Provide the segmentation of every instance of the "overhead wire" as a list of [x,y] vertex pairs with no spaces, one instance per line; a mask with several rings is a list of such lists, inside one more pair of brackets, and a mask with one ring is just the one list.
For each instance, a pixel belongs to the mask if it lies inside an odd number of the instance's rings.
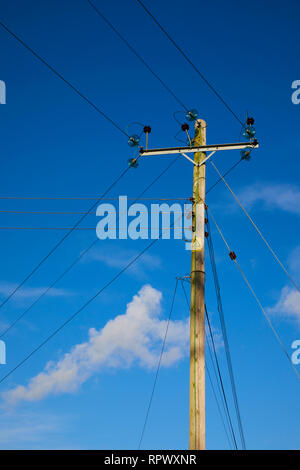
[[[58,197],[52,196],[54,197],[48,196],[0,196],[0,200],[11,200],[9,199],[16,200],[98,200],[100,196],[84,197]],[[157,200],[161,200],[165,201],[172,200],[186,200],[190,197],[167,197],[165,198],[151,197],[148,198],[139,198],[139,200],[144,200],[148,201]],[[112,201],[119,200],[120,196],[116,197],[103,197],[102,200],[108,201]],[[136,200],[136,197],[127,197],[128,200]]]
[[76,317],[86,308],[106,289],[115,281],[137,261],[146,251],[158,241],[158,239],[155,239],[141,251],[123,268],[109,281],[91,297],[78,309],[69,317],[57,328],[48,336],[21,361],[14,367],[2,377],[0,379],[0,384],[4,382],[8,377],[26,362],[37,352],[55,336]]
[[78,220],[63,236],[48,252],[35,266],[30,272],[12,291],[0,304],[0,310],[16,293],[35,273],[44,263],[59,247],[71,234],[97,205],[106,194],[121,180],[130,169],[129,165],[118,177],[118,178],[114,180],[99,199],[95,202],[92,205],[87,212],[78,219]]
[[222,332],[225,349],[227,364],[230,380],[236,413],[240,436],[243,450],[245,450],[246,446],[243,427],[237,393],[234,375],[230,350],[225,319],[221,297],[221,293],[215,260],[214,251],[211,233],[210,228],[209,218],[207,215],[207,232],[208,234],[207,241],[209,249],[209,253],[213,276],[216,294],[219,316]]
[[106,289],[114,282],[125,272],[146,252],[161,238],[158,238],[153,240],[142,250],[128,263],[112,278],[80,307],[58,327],[49,335],[35,348],[22,360],[14,367],[2,377],[0,379],[0,384],[2,383],[20,367],[25,363],[37,352],[55,336],[66,326],[75,318],[97,298]]
[[[81,260],[96,244],[99,240],[99,238],[95,238],[93,242],[84,250],[80,254],[51,284],[51,285],[44,290],[39,297],[16,318],[14,322],[6,327],[0,334],[0,338],[2,337],[18,323],[51,289]],[[140,197],[141,197],[162,177],[178,160],[179,156],[177,156],[165,167],[163,171],[159,173],[159,175],[152,180],[140,194],[135,201],[138,201]]]
[[[74,91],[116,128],[124,135],[129,136],[122,128],[87,97],[44,59],[24,41],[2,22],[0,20],[0,26],[8,32],[13,37],[52,72]],[[85,218],[87,214],[84,214],[72,228],[70,228],[66,234],[62,238],[34,268],[0,304],[1,309],[15,293],[24,285],[39,268],[63,242],[81,222]],[[109,187],[102,196],[103,198],[113,186],[126,174],[129,169],[129,167],[121,173],[121,174]],[[89,214],[101,199],[100,197],[91,207],[88,212]]]
[[[64,276],[82,257],[86,253],[97,243],[98,239],[97,237],[90,246],[85,250],[82,253],[55,281],[50,285],[50,287],[45,290],[37,300],[33,302],[33,304],[24,312],[26,313],[31,310],[31,309],[53,286],[60,280],[64,277]],[[178,160],[179,156],[177,156],[163,171],[163,172],[158,175],[158,177],[154,179],[140,195],[134,200],[136,201],[140,199],[143,194],[165,173],[166,173],[171,166]],[[217,184],[223,179],[219,178],[216,183],[213,184],[206,192],[207,195],[215,186]],[[234,169],[237,165],[233,165],[225,174],[227,174]],[[17,321],[22,318],[23,318],[24,314],[21,314]],[[181,198],[186,200],[190,198]],[[104,198],[102,196],[102,201]],[[117,197],[113,199],[118,199]],[[14,324],[18,322],[14,322]],[[10,327],[7,328],[10,329]],[[109,198],[112,199],[114,198]],[[6,329],[5,332],[6,334]]]

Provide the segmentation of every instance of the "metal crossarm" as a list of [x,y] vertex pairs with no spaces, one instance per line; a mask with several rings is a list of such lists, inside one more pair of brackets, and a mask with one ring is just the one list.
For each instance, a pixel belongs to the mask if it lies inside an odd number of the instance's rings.
[[240,150],[249,148],[250,149],[255,149],[259,147],[258,140],[253,142],[244,142],[213,145],[209,145],[190,147],[192,146],[180,147],[176,147],[156,149],[151,149],[147,150],[140,148],[140,155],[143,156],[168,155],[171,154],[179,154],[190,153],[205,152],[209,151],[213,152],[225,150]]

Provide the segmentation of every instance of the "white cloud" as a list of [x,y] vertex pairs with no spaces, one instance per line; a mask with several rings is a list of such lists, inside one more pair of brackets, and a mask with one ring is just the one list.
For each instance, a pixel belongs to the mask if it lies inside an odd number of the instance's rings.
[[278,315],[282,317],[288,318],[292,318],[300,322],[300,293],[294,289],[287,286],[285,286],[281,291],[280,297],[277,303],[272,307],[268,309],[268,313]]
[[50,440],[57,439],[60,443],[64,433],[65,416],[63,421],[61,417],[57,418],[52,414],[17,413],[1,413],[1,420],[2,426],[0,430],[0,449],[11,449],[31,448],[36,447],[39,443],[44,442],[50,443]]
[[300,189],[298,186],[289,184],[279,184],[257,183],[247,187],[238,194],[242,202],[249,207],[251,207],[258,203],[261,203],[265,209],[281,209],[281,210],[300,215]]
[[[111,320],[99,331],[92,327],[89,331],[89,340],[74,347],[57,362],[49,362],[41,373],[30,379],[27,386],[18,386],[1,394],[7,405],[13,405],[22,401],[35,401],[43,399],[48,395],[74,392],[92,375],[102,368],[125,368],[135,364],[141,367],[152,368],[157,365],[166,328],[167,321],[159,319],[162,293],[148,285],[144,285],[127,306],[125,314],[118,316]],[[161,366],[171,366],[187,354],[188,350],[188,342],[189,322],[187,318],[185,321],[170,321],[167,340]]]
[[[287,318],[294,319],[300,322],[300,293],[296,289],[291,287],[290,285],[286,285],[286,286],[282,288],[279,299],[276,304],[272,307],[268,308],[268,311],[270,314],[277,315],[283,318]],[[290,254],[288,258],[288,265],[289,269],[293,276],[296,281],[300,278],[300,246],[297,246]]]

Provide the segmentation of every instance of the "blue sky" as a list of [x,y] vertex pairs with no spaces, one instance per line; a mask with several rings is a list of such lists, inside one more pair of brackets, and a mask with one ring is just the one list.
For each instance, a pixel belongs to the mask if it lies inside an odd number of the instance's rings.
[[[299,42],[299,2],[228,2],[216,1],[204,4],[168,0],[147,2],[152,11],[244,121],[247,110],[254,118],[261,149],[254,152],[251,162],[241,164],[228,178],[234,191],[239,194],[257,223],[296,279],[300,282],[300,229],[299,143],[300,105],[291,104],[292,82],[300,78],[296,47]],[[19,401],[15,407],[8,407],[4,397],[18,386],[27,387],[30,380],[42,372],[49,361],[55,366],[74,346],[88,341],[91,327],[102,332],[109,321],[128,312],[127,305],[146,286],[157,301],[146,308],[146,315],[155,315],[155,331],[161,332],[169,310],[176,277],[187,274],[190,269],[190,256],[181,240],[162,240],[155,244],[136,269],[124,274],[59,334],[2,384],[0,449],[29,448],[137,448],[156,369],[137,355],[128,362],[114,351],[75,388]],[[132,154],[125,138],[2,29],[0,29],[1,66],[0,80],[6,81],[7,105],[1,105],[1,196],[95,196],[101,194],[126,166]],[[84,0],[66,1],[57,2],[13,1],[2,6],[0,19],[119,124],[123,128],[135,121],[151,124],[150,146],[157,147],[176,145],[178,126],[172,115],[181,108],[161,85],[100,19]],[[259,449],[299,449],[299,382],[217,233],[213,230],[217,264],[247,447]],[[109,3],[94,0],[103,12],[135,47],[189,108],[198,108],[201,117],[207,121],[207,143],[238,142],[241,127],[161,33],[135,0]],[[50,295],[46,297],[6,336],[7,365],[0,365],[1,376],[5,374],[122,268],[127,260],[147,244],[147,240],[103,241],[68,274]],[[289,282],[224,186],[220,184],[209,194],[208,203],[262,303],[270,314],[289,352],[293,341],[300,338],[300,312],[298,295],[289,290]],[[162,367],[143,443],[144,448],[188,448],[188,358],[180,333],[184,332],[188,314],[183,295],[179,290],[173,314],[174,339],[180,338],[182,358]],[[1,231],[1,261],[0,290],[2,301],[62,236],[62,231]],[[24,288],[1,309],[1,325],[10,324],[95,238],[95,231],[78,231],[70,237],[28,282]],[[144,196],[156,198],[190,197],[192,188],[192,166],[180,160]],[[166,167],[170,157],[143,160],[138,169],[129,171],[110,195],[136,197]],[[85,211],[92,202],[85,200],[2,200],[1,210]],[[27,215],[2,213],[1,226],[70,226],[76,222],[78,215]],[[207,389],[207,448],[212,449],[228,447],[209,383]],[[210,268],[207,259],[207,304],[216,333],[220,330]],[[240,157],[235,151],[214,156],[219,170],[225,171]],[[220,344],[218,352],[229,396],[224,350]],[[216,180],[216,173],[207,165],[208,186]],[[94,213],[82,225],[88,227],[97,227]],[[158,351],[159,336],[150,339]]]

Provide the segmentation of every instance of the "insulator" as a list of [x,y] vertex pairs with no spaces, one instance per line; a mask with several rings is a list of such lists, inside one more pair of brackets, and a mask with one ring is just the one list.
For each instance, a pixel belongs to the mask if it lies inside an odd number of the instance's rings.
[[133,147],[139,145],[140,139],[141,138],[137,135],[135,134],[131,136],[130,136],[128,141],[128,145],[131,147]]
[[244,160],[249,161],[251,158],[251,150],[243,150],[239,153],[241,154],[241,158]]
[[248,117],[246,122],[248,126],[252,126],[254,123],[254,118],[250,117]]
[[184,132],[188,130],[189,130],[189,125],[187,123],[183,123],[181,126],[182,131],[184,131]]
[[151,127],[149,126],[145,126],[143,130],[144,132],[145,133],[149,133],[147,134],[151,133]]
[[198,111],[196,109],[193,109],[189,110],[186,114],[186,119],[190,121],[193,121],[197,119],[198,115]]
[[250,125],[246,127],[244,133],[243,132],[244,137],[248,138],[249,139],[255,138],[254,137],[256,133],[256,131],[254,127]]
[[138,163],[136,158],[130,158],[129,160],[128,158],[128,163],[129,167],[136,168],[138,167]]

